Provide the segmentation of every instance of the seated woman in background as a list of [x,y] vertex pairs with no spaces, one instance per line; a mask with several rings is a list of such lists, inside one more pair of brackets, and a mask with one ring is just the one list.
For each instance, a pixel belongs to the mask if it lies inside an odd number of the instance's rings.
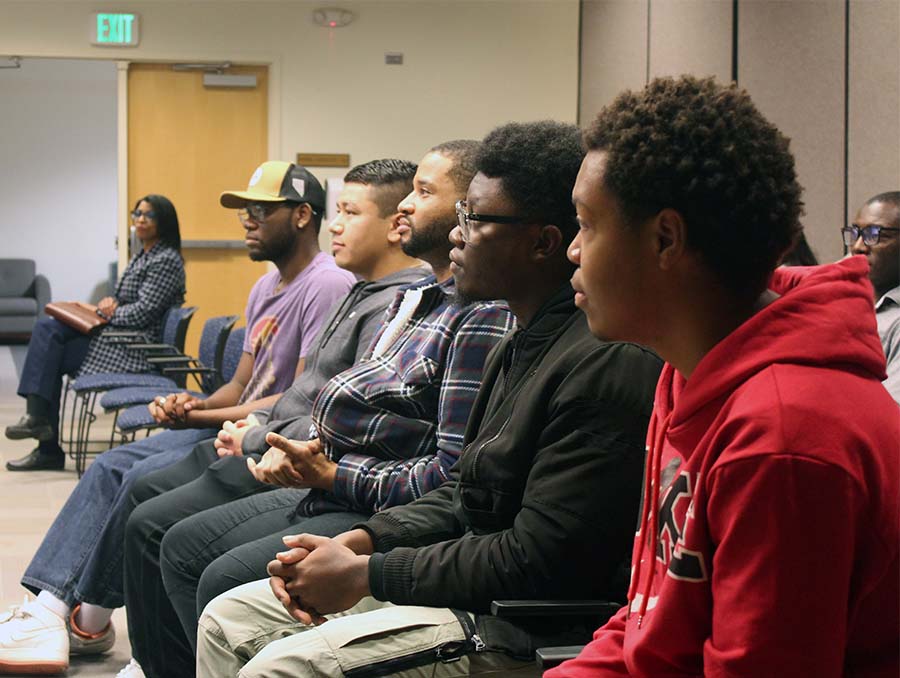
[[177,214],[171,202],[162,195],[148,195],[138,201],[131,215],[136,234],[144,246],[130,261],[117,286],[114,296],[102,299],[98,304],[99,310],[110,318],[108,325],[92,339],[51,318],[42,318],[34,326],[17,393],[26,399],[26,414],[15,424],[6,428],[6,436],[13,440],[36,438],[39,445],[26,456],[5,464],[9,471],[64,469],[65,455],[59,444],[59,411],[63,375],[81,375],[108,372],[144,372],[150,369],[140,352],[127,350],[124,345],[111,342],[103,336],[109,328],[138,330],[146,342],[159,341],[162,318],[168,308],[183,303],[185,288],[184,264],[180,254],[181,242]]

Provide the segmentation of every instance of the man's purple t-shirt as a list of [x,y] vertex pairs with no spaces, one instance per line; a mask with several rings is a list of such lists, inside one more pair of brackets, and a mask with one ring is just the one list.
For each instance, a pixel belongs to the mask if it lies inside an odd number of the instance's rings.
[[281,277],[278,271],[267,273],[258,280],[250,293],[246,310],[247,330],[243,350],[254,357],[253,373],[240,398],[242,403],[285,391],[294,381],[298,360],[307,354],[332,306],[346,295],[357,280],[352,274],[338,267],[331,256],[320,252],[304,270],[288,285],[276,292]]

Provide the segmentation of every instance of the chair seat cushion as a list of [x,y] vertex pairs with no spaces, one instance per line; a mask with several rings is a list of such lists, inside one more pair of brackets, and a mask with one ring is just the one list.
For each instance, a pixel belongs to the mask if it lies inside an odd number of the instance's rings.
[[148,428],[156,428],[158,425],[154,418],[150,415],[148,408],[144,405],[137,405],[128,408],[121,412],[117,419],[116,426],[122,433],[129,433]]
[[145,406],[137,405],[128,408],[121,412],[118,417],[116,423],[117,428],[123,432],[131,432],[145,428],[156,428],[158,425]]
[[[150,387],[126,387],[111,390],[105,393],[100,400],[101,407],[108,411],[136,405],[145,405],[158,397],[168,395],[174,390]],[[202,398],[207,397],[200,392],[190,391],[191,395]],[[176,388],[175,392],[180,392]]]
[[77,392],[93,390],[110,390],[115,388],[132,387],[143,387],[164,389],[167,393],[181,390],[173,380],[163,376],[154,374],[116,373],[99,373],[78,377],[72,384],[72,388]]
[[19,297],[21,298],[9,297],[0,297],[0,316],[37,316],[39,311],[36,300],[33,298]]
[[26,339],[31,335],[37,316],[2,316],[0,319],[0,335],[21,335]]

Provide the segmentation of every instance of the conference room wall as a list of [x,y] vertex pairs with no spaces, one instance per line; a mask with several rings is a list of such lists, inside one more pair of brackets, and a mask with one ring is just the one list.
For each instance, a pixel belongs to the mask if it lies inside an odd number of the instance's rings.
[[877,192],[900,189],[900,49],[896,48],[900,27],[900,4],[892,0],[601,0],[584,0],[582,7],[582,33],[580,122],[585,124],[624,87],[642,87],[650,76],[683,74],[712,75],[724,81],[735,79],[750,92],[760,109],[790,138],[808,212],[803,219],[808,237],[821,262],[833,260],[843,255],[839,230],[866,198]]
[[50,280],[53,300],[97,300],[108,294],[109,265],[117,259],[116,239],[117,207],[116,184],[117,151],[116,128],[116,94],[117,80],[115,64],[99,61],[44,59],[24,59],[20,69],[0,69],[0,243],[0,257],[34,259],[38,271]]
[[[430,145],[452,138],[483,136],[490,128],[508,121],[550,118],[574,122],[577,116],[579,6],[577,0],[427,0],[419,3],[400,0],[343,0],[337,4],[356,13],[355,21],[342,29],[325,29],[312,23],[313,9],[323,5],[319,0],[293,2],[180,0],[176,2],[120,0],[115,9],[141,14],[141,42],[137,48],[103,48],[89,45],[89,21],[97,3],[81,0],[1,0],[0,9],[0,50],[7,55],[185,62],[229,60],[234,63],[271,64],[269,137],[271,157],[292,159],[298,151],[349,153],[353,164],[385,155],[417,160]],[[384,65],[384,52],[403,52],[403,66]],[[346,169],[322,170],[323,177],[340,176]]]

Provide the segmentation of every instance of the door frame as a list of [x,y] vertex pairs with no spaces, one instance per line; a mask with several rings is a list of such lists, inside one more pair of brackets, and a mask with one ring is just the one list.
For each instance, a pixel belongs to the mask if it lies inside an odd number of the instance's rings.
[[[128,262],[128,245],[130,224],[127,214],[130,208],[128,194],[128,68],[133,63],[153,63],[171,64],[197,61],[210,62],[214,59],[204,58],[199,60],[187,58],[185,59],[153,60],[116,60],[117,72],[117,206],[118,217],[117,230],[118,254],[118,271],[120,276]],[[277,159],[280,155],[282,129],[281,128],[281,57],[274,55],[260,59],[258,54],[251,58],[243,59],[237,56],[222,59],[235,65],[264,66],[268,68],[267,159]]]

